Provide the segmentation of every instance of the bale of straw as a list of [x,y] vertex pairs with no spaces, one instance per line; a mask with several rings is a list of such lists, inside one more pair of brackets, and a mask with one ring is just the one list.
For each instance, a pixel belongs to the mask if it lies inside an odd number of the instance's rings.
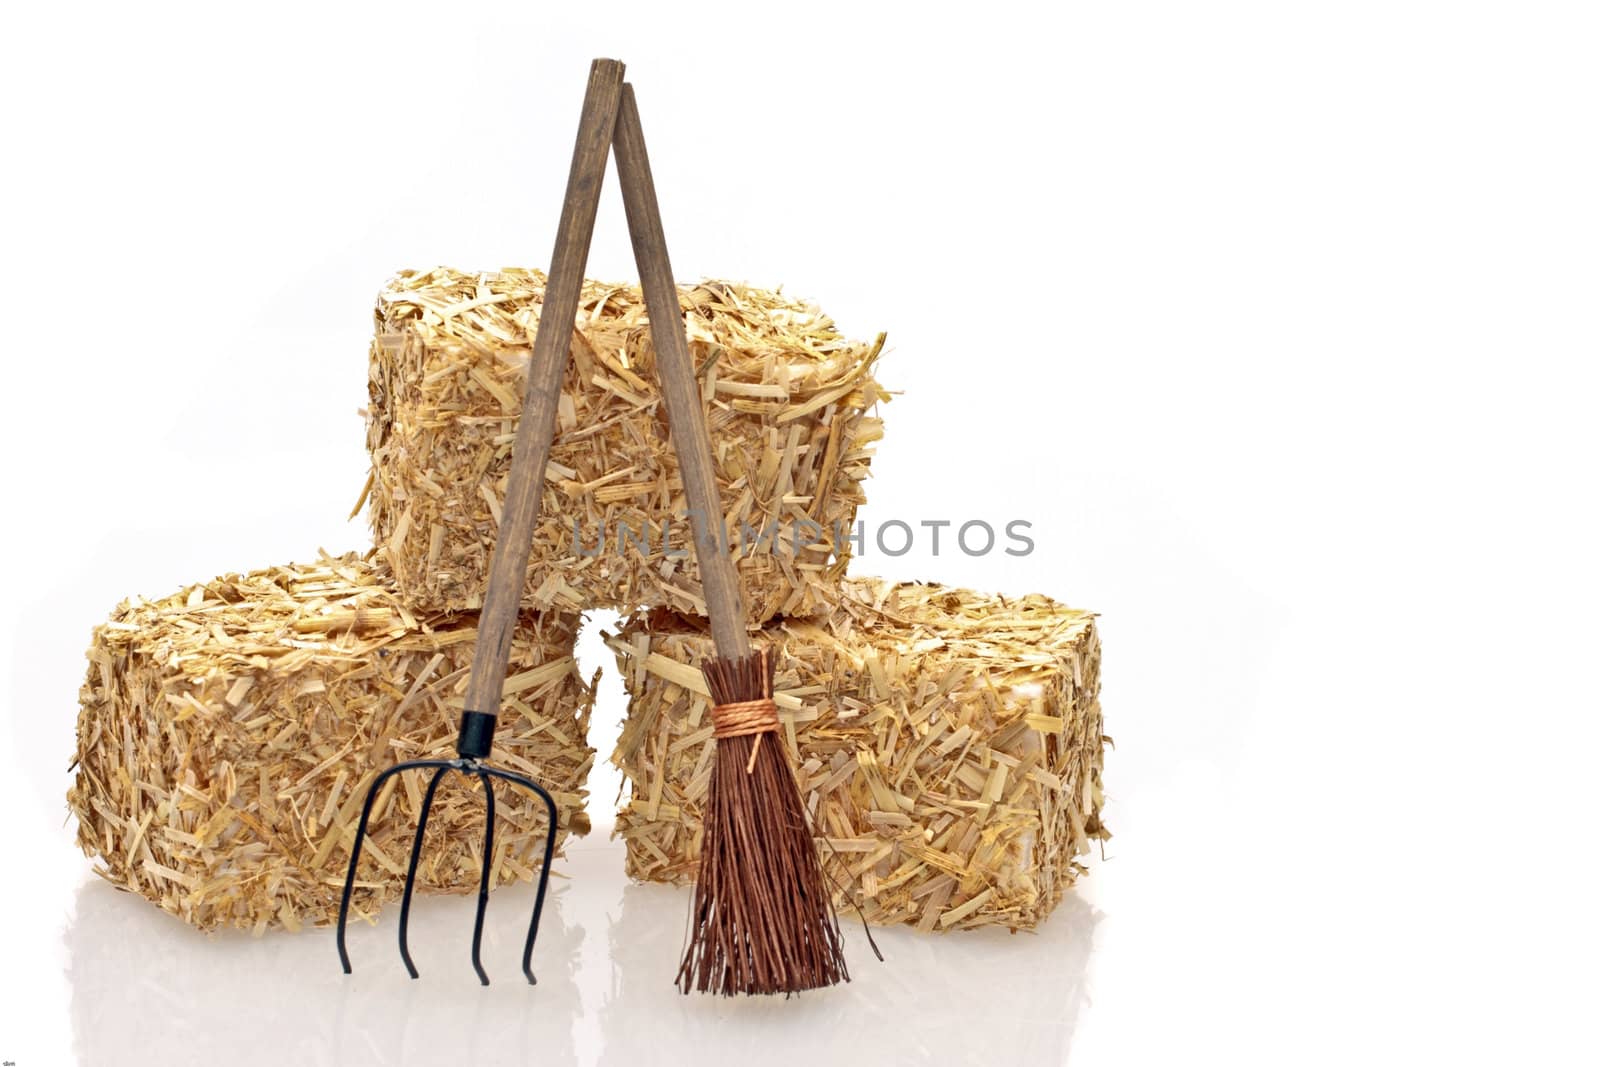
[[[470,611],[481,604],[545,281],[539,271],[510,269],[473,275],[442,269],[398,274],[378,296],[371,353],[367,439],[373,465],[364,494],[375,539],[408,603],[423,611]],[[882,422],[868,412],[888,396],[872,375],[884,338],[866,344],[845,339],[818,309],[773,292],[709,280],[678,290],[715,448],[714,462],[747,609],[753,624],[777,614],[811,614],[844,570],[854,518]],[[523,603],[533,611],[662,606],[702,615],[706,608],[691,546],[685,498],[662,409],[645,305],[637,287],[586,281],[583,290]]]
[[[125,600],[93,634],[77,726],[77,774],[67,800],[78,821],[78,843],[110,883],[134,891],[197,927],[297,928],[334,919],[362,799],[373,774],[402,759],[452,756],[476,631],[473,616],[432,620],[409,612],[382,566],[347,555],[216,578],[155,601]],[[527,615],[518,628],[493,760],[539,780],[556,796],[561,834],[588,831],[585,783],[595,755],[585,740],[594,687],[579,676],[572,654],[578,619],[569,615]],[[469,891],[479,884],[484,798],[474,785],[453,776],[435,800],[418,891]],[[366,915],[399,894],[424,783],[421,771],[392,778],[374,809],[353,908]],[[521,790],[501,790],[493,862],[495,884],[533,877],[542,856],[545,809]]]
[[[1036,595],[1013,599],[933,585],[849,579],[819,617],[773,623],[761,635],[778,651],[777,703],[800,787],[841,910],[857,905],[871,922],[911,924],[923,930],[1000,926],[1015,929],[1036,927],[1085,869],[1078,859],[1109,835],[1100,818],[1104,736],[1098,696],[1100,649],[1093,615]],[[701,840],[701,812],[714,759],[707,691],[696,666],[713,650],[703,622],[659,611],[634,615],[609,639],[630,692],[630,710],[614,756],[631,788],[616,825],[627,844],[627,872],[638,880],[692,882]]]

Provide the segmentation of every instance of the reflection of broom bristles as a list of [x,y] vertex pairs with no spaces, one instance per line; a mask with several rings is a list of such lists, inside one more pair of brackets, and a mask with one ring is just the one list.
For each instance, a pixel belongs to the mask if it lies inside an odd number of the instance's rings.
[[776,734],[778,722],[772,699],[774,662],[765,649],[734,660],[708,659],[703,668],[712,699],[718,746],[704,814],[704,835],[687,949],[677,979],[680,990],[723,994],[792,993],[848,981],[838,925],[789,761]]

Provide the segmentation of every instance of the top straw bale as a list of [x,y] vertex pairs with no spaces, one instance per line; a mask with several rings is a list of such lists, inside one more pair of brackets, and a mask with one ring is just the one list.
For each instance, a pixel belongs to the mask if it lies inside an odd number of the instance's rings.
[[[543,272],[519,269],[473,274],[443,269],[397,274],[378,296],[371,352],[367,438],[373,465],[365,493],[376,541],[406,602],[422,612],[451,612],[479,608],[497,526],[545,282]],[[776,293],[717,280],[678,288],[688,338],[701,383],[727,531],[752,626],[776,615],[808,615],[825,602],[826,591],[844,572],[855,513],[882,422],[868,412],[888,396],[872,375],[884,338],[868,343],[846,340],[818,309]],[[702,615],[706,609],[689,537],[687,503],[668,437],[644,303],[638,287],[590,281],[584,283],[523,601],[531,610],[662,607]]]

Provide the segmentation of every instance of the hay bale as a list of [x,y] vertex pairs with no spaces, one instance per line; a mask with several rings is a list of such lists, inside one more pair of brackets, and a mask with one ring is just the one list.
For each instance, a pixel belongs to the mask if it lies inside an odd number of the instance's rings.
[[[155,601],[127,600],[93,634],[77,727],[77,776],[67,799],[79,822],[78,845],[103,863],[99,874],[204,930],[224,925],[256,930],[326,923],[334,919],[361,802],[372,775],[402,758],[451,757],[476,633],[475,619],[419,620],[399,600],[383,567],[350,555],[217,578]],[[492,759],[544,783],[558,801],[561,833],[588,831],[585,782],[595,754],[585,740],[594,687],[579,677],[572,654],[578,620],[570,615],[525,616],[514,639],[506,701]],[[472,891],[479,877],[484,801],[475,785],[453,777],[436,798],[418,887],[431,891]],[[374,809],[353,906],[365,914],[398,895],[425,780],[420,771],[393,778]],[[542,853],[545,810],[522,790],[498,792],[494,883],[532,878]]]
[[[1011,599],[933,585],[850,579],[824,616],[776,623],[763,632],[778,651],[777,700],[791,752],[798,752],[797,779],[841,906],[858,905],[871,922],[912,924],[924,930],[991,926],[1031,928],[1043,919],[1084,869],[1076,859],[1109,835],[1100,820],[1103,744],[1098,697],[1100,650],[1093,616],[1036,595]],[[617,816],[630,876],[647,881],[692,882],[700,844],[701,816],[714,748],[705,687],[696,667],[713,648],[702,622],[659,612],[631,617],[609,643],[617,655],[632,701],[613,761],[624,770],[632,794]]]
[[[373,464],[366,491],[372,530],[409,605],[430,612],[472,610],[481,604],[545,282],[542,272],[511,269],[477,275],[438,269],[399,274],[378,296],[371,354],[367,441]],[[719,281],[679,288],[691,351],[700,374],[729,534],[750,619],[813,612],[844,569],[854,518],[881,422],[866,412],[888,396],[871,375],[884,337],[871,344],[848,341],[819,310],[770,292]],[[644,302],[637,287],[586,281],[583,292],[523,603],[533,610],[664,606],[701,615],[706,609],[688,530],[686,503],[661,404]]]

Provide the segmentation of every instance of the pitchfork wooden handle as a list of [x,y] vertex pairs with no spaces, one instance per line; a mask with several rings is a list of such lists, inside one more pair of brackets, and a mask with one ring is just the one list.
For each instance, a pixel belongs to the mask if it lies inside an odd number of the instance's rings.
[[690,358],[678,296],[672,273],[642,130],[631,84],[623,86],[613,145],[633,248],[647,307],[655,355],[672,438],[691,513],[692,532],[717,656],[724,659],[746,656],[751,652],[736,571],[725,543],[724,516],[712,463],[711,448],[699,384]]
[[460,754],[476,759],[486,755],[501,697],[544,485],[545,471],[555,430],[561,383],[568,359],[582,283],[623,82],[624,63],[597,58],[591,68],[527,378],[522,410],[514,441],[507,490],[492,559],[467,691]]

